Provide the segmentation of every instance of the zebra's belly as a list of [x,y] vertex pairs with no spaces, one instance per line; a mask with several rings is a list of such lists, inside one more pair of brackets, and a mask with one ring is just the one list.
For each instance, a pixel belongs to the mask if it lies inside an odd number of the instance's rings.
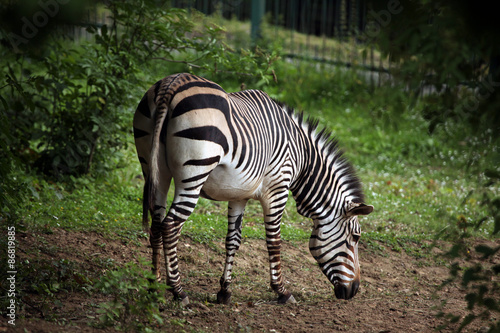
[[221,201],[231,201],[257,198],[262,182],[262,177],[257,177],[249,180],[244,177],[245,176],[236,170],[229,168],[223,165],[218,165],[211,173],[204,185],[201,193],[205,198]]

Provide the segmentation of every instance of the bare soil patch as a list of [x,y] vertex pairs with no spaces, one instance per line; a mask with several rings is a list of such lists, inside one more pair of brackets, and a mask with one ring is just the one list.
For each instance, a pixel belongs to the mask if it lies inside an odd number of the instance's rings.
[[[336,300],[331,285],[323,275],[308,251],[307,244],[293,244],[284,242],[282,254],[285,278],[298,303],[284,306],[276,304],[276,297],[269,287],[269,274],[265,241],[245,240],[236,258],[232,288],[232,304],[228,306],[214,304],[224,263],[223,242],[208,246],[192,242],[188,237],[183,236],[179,245],[180,266],[185,289],[190,296],[191,304],[186,308],[175,306],[166,307],[162,312],[166,324],[155,328],[162,331],[211,332],[340,332],[433,332],[443,321],[435,317],[439,306],[445,301],[444,311],[466,315],[465,291],[455,284],[438,288],[448,275],[447,263],[442,259],[434,261],[427,258],[418,259],[403,252],[395,252],[387,249],[382,251],[361,246],[360,251],[362,282],[360,290],[353,300]],[[29,265],[37,260],[58,260],[65,259],[73,262],[78,270],[91,272],[97,276],[106,270],[106,262],[111,259],[120,265],[141,258],[151,258],[147,240],[143,239],[140,243],[109,239],[96,233],[70,232],[57,228],[52,234],[38,233],[27,233],[18,235],[19,270],[27,269]],[[0,317],[0,331],[25,332],[76,332],[113,331],[113,328],[99,329],[91,324],[98,322],[97,305],[105,300],[102,295],[95,293],[74,292],[57,294],[58,304],[45,304],[42,311],[43,297],[34,293],[24,296],[22,313],[18,313],[15,327],[8,325],[6,317]],[[477,332],[489,324],[477,322],[467,329]],[[440,250],[435,247],[433,254],[438,257]]]

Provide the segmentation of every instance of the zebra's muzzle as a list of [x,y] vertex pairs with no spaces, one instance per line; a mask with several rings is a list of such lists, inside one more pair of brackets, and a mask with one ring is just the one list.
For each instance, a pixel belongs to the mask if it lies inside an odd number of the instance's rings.
[[335,296],[339,299],[350,299],[355,296],[358,290],[360,285],[359,280],[354,280],[350,285],[346,287],[346,286],[342,284],[337,281],[334,282],[334,288]]

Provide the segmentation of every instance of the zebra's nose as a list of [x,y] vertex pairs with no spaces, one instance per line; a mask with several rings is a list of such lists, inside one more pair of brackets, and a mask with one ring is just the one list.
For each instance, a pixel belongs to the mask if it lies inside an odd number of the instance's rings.
[[351,294],[350,298],[354,297],[357,293],[359,288],[360,282],[359,280],[354,280],[351,286]]
[[341,284],[336,284],[334,289],[336,297],[339,299],[349,299],[355,296],[358,290],[360,285],[359,280],[355,280],[347,287]]

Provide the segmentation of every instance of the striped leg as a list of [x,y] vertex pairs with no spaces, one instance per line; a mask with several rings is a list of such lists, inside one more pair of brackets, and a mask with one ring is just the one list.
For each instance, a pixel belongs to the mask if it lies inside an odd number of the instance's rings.
[[193,194],[183,193],[175,196],[168,213],[161,225],[161,232],[163,243],[163,249],[165,258],[167,277],[167,285],[171,288],[170,290],[173,294],[175,299],[179,299],[183,305],[189,304],[189,299],[181,284],[180,275],[178,265],[177,246],[181,232],[184,223],[192,212],[199,198],[199,194]]
[[[172,177],[168,170],[165,169],[161,171],[158,188],[155,192],[153,212],[151,212],[152,220],[150,232],[150,242],[152,249],[152,264],[153,266],[152,271],[158,282],[161,280],[160,265],[160,257],[162,246],[162,233],[161,231],[162,221],[165,215],[166,209],[165,205],[166,205],[167,196]],[[147,183],[144,193],[146,194],[149,190],[149,184]],[[146,216],[146,221],[143,221],[143,225],[147,223],[147,214]]]
[[242,219],[247,200],[243,201],[231,202],[228,203],[228,230],[225,243],[226,253],[226,258],[224,271],[220,281],[221,288],[217,295],[217,303],[230,304],[231,292],[228,290],[231,283],[232,266],[233,266],[234,257],[240,246],[241,242]]
[[291,292],[286,290],[284,280],[281,269],[281,258],[280,254],[281,246],[281,242],[280,225],[281,219],[288,196],[288,191],[277,194],[274,194],[269,204],[263,204],[265,226],[266,232],[266,242],[269,255],[271,287],[278,295],[278,303],[283,304],[288,302],[295,303],[295,300]]

